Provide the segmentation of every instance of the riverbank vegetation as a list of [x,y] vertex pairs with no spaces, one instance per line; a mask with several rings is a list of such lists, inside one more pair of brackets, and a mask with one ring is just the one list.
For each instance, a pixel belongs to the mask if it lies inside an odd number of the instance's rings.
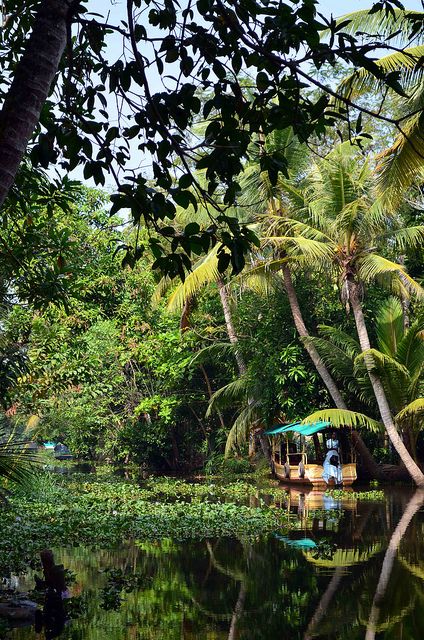
[[[116,194],[43,172],[61,144],[64,164],[71,169],[85,162],[84,176],[103,186],[106,167],[126,167],[126,153],[111,150],[117,140],[166,135],[161,127],[157,131],[146,114],[131,128],[86,125],[90,118],[80,104],[77,110],[85,132],[82,137],[70,126],[66,142],[43,116],[47,134],[41,134],[3,194],[0,388],[4,427],[19,440],[65,442],[76,459],[138,465],[158,473],[220,473],[248,471],[269,453],[264,430],[276,422],[323,418],[336,426],[351,426],[363,477],[412,477],[417,486],[423,485],[424,442],[422,432],[424,362],[422,264],[424,235],[420,154],[405,144],[399,122],[405,122],[413,141],[419,138],[419,122],[408,112],[407,94],[418,90],[420,74],[410,61],[420,55],[422,37],[417,15],[376,5],[371,13],[360,12],[327,27],[335,35],[343,28],[350,43],[379,17],[382,35],[389,38],[393,28],[404,51],[390,52],[372,65],[360,48],[354,61],[345,42],[331,65],[320,62],[309,52],[322,81],[307,73],[309,82],[292,86],[304,123],[277,119],[295,98],[263,64],[243,51],[231,85],[241,101],[231,116],[218,97],[229,92],[224,62],[205,58],[203,84],[166,94],[168,125],[208,141],[189,159],[173,135],[147,147],[154,158],[146,175],[120,185]],[[117,68],[110,88],[127,101],[129,86],[141,80],[129,65],[127,72]],[[218,162],[211,140],[223,149],[231,141],[230,129],[243,141],[223,168]],[[8,25],[2,47],[24,49],[17,28]],[[311,4],[306,16],[292,10],[293,25],[303,20],[320,40]],[[93,132],[104,147],[100,158],[88,160]],[[188,42],[179,50],[168,39],[165,56],[186,55]],[[237,44],[229,33],[218,30],[228,55]],[[184,107],[178,116],[167,99],[178,94]],[[77,11],[74,16],[84,43],[88,27]],[[91,105],[104,100],[102,85],[93,91]],[[65,83],[65,92],[80,85],[72,72]],[[97,57],[108,32],[99,24]],[[128,3],[129,30],[133,34],[137,18]],[[206,67],[211,63],[218,82],[212,89]],[[250,87],[247,60],[259,70]],[[111,71],[102,58],[96,72],[108,77]],[[34,39],[42,25],[36,10]],[[378,105],[382,82],[388,98]],[[332,42],[322,39],[321,46],[331,54]],[[136,65],[137,38],[130,38]],[[152,20],[166,30],[170,23]],[[171,179],[171,167],[182,174]],[[156,104],[148,92],[146,105]],[[86,52],[94,45],[89,36]]]

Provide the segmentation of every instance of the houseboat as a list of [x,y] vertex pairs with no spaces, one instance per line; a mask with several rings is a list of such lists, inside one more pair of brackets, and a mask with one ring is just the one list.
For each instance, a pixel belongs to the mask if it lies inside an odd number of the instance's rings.
[[350,443],[349,432],[344,429],[335,429],[330,422],[321,421],[309,424],[303,424],[299,422],[275,425],[265,432],[270,438],[272,455],[272,468],[275,475],[283,482],[288,484],[305,485],[320,488],[339,486],[346,487],[351,485],[357,478],[356,462],[353,448]]

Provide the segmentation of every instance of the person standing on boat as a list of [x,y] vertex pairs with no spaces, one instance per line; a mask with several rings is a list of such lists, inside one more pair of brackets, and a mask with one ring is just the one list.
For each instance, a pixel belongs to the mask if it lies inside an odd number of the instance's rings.
[[326,441],[326,447],[328,451],[333,449],[339,452],[339,441],[335,432],[333,431],[330,436]]
[[326,442],[327,450],[328,450],[323,464],[323,478],[327,485],[332,477],[336,485],[342,484],[342,468],[340,458],[339,442],[335,432],[333,432]]

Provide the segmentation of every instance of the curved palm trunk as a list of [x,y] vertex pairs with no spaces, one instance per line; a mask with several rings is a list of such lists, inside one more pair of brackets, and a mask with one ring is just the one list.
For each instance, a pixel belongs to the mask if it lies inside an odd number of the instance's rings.
[[[347,409],[345,402],[335,382],[314,345],[305,342],[304,346],[324,383],[328,391],[336,406],[341,409]],[[287,294],[295,326],[300,337],[305,338],[310,335],[305,325],[298,301],[296,292],[294,288],[290,270],[288,266],[284,265],[282,269],[285,287]]]
[[[347,409],[347,406],[333,378],[314,345],[303,342],[304,346],[308,353],[315,367],[326,387],[336,407],[340,409]],[[290,270],[288,266],[284,265],[282,269],[285,287],[288,298],[291,311],[296,329],[301,338],[306,338],[310,336],[303,319],[296,292],[293,283]],[[352,437],[353,443],[355,448],[360,455],[368,472],[374,477],[380,479],[384,479],[385,475],[380,469],[378,465],[373,458],[359,433],[353,430]]]
[[[217,283],[225,320],[228,335],[231,345],[237,345],[238,339],[233,322],[228,292],[224,282],[220,278]],[[235,357],[240,375],[245,374],[247,369],[244,358],[241,352],[236,349],[235,352]]]
[[379,580],[374,596],[371,610],[367,626],[365,640],[374,640],[380,614],[380,606],[386,592],[398,548],[403,537],[412,519],[424,503],[424,492],[418,489],[410,500],[396,528],[391,537],[383,562]]
[[246,585],[243,580],[240,585],[240,588],[238,597],[231,620],[231,622],[228,636],[228,640],[236,640],[237,634],[237,624],[243,612],[246,595]]
[[[230,342],[233,345],[237,345],[238,339],[233,322],[228,293],[227,288],[222,280],[218,278],[217,283],[224,315],[227,331]],[[235,357],[240,375],[244,375],[248,369],[242,353],[237,348],[235,351]],[[262,431],[259,435],[262,450],[265,457],[269,461],[271,460],[271,456],[269,444],[266,436]],[[252,448],[249,446],[249,453],[252,454]]]
[[[381,418],[388,435],[400,458],[405,467],[417,486],[424,488],[424,475],[411,456],[396,429],[383,385],[378,375],[375,370],[372,355],[365,357],[365,363],[377,402]],[[363,314],[359,288],[356,282],[348,281],[349,293],[349,298],[354,315],[359,340],[362,352],[368,351],[371,347],[365,321]]]
[[76,10],[80,3],[73,0],[42,0],[36,15],[32,32],[22,57],[16,68],[13,80],[0,113],[0,206],[2,205],[12,185],[32,134],[39,121],[41,110],[47,98],[66,44],[67,34],[67,22],[72,10]]

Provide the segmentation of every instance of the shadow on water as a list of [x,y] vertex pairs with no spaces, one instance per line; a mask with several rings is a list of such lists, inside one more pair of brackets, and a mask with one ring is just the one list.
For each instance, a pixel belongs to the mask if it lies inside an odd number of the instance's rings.
[[[424,493],[405,491],[387,492],[385,501],[373,502],[328,500],[323,494],[291,492],[279,506],[291,513],[296,529],[289,536],[275,535],[253,540],[223,539],[177,542],[170,539],[129,545],[108,551],[81,548],[56,550],[57,559],[76,576],[67,612],[69,620],[59,637],[65,640],[128,640],[132,639],[167,640],[313,640],[381,640],[417,640],[422,637],[424,628],[424,515],[422,510]],[[15,628],[7,637],[14,640],[34,640],[44,636],[36,635],[33,627]],[[19,581],[20,590],[27,591],[34,579],[29,573]]]

